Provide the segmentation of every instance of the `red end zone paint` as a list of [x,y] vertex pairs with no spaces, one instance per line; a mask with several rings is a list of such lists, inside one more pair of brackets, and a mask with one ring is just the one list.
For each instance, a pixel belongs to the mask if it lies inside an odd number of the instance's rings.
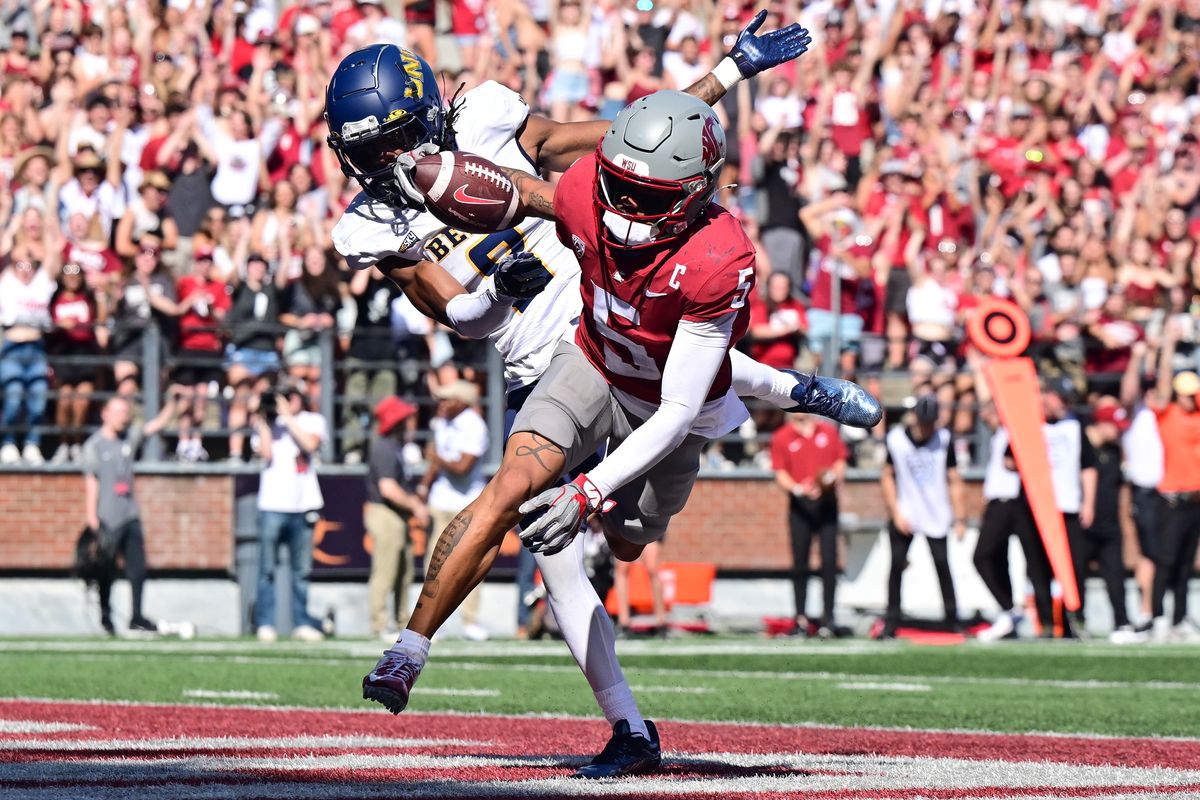
[[[237,798],[494,797],[738,797],[882,798],[1085,797],[1114,795],[1200,796],[1200,741],[908,732],[867,729],[664,722],[660,726],[668,756],[663,774],[602,784],[563,780],[608,737],[605,724],[586,720],[444,715],[403,715],[307,710],[0,701],[0,730],[32,732],[0,733],[0,789],[24,790],[32,797],[87,796],[93,800],[159,793],[169,786],[172,797]],[[85,724],[91,729],[59,731],[47,723]]]

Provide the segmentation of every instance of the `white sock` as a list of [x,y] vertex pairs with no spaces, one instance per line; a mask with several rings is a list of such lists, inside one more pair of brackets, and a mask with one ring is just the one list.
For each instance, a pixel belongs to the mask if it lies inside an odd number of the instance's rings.
[[535,555],[547,592],[548,600],[563,637],[575,660],[587,679],[606,718],[611,724],[621,719],[627,720],[632,730],[648,736],[646,727],[615,654],[615,640],[610,619],[588,578],[583,566],[583,536],[577,536],[571,546],[552,556]]
[[401,634],[394,645],[389,648],[389,652],[404,655],[416,661],[423,667],[427,660],[430,647],[430,640],[414,631],[406,629]]
[[789,408],[796,404],[790,393],[799,383],[795,376],[757,362],[739,351],[732,349],[730,355],[732,370],[732,384],[735,391],[740,397],[752,397],[760,399],[782,408]]
[[649,739],[649,733],[644,720],[641,716],[630,688],[623,678],[620,683],[601,691],[594,692],[595,698],[610,726],[623,719],[628,722],[632,733],[639,734]]

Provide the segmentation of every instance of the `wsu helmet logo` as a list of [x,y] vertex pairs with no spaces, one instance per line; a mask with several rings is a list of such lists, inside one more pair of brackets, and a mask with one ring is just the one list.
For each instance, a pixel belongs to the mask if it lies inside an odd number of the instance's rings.
[[711,167],[723,158],[720,139],[724,139],[723,132],[719,127],[715,116],[711,115],[705,117],[704,125],[701,135],[702,158],[706,166]]

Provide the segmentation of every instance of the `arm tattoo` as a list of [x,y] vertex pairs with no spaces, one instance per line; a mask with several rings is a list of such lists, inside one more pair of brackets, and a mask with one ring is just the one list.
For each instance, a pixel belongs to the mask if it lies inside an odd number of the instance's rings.
[[444,563],[449,557],[468,529],[472,520],[473,514],[467,510],[463,510],[453,519],[442,533],[430,558],[421,595],[434,599],[437,595],[439,583],[438,575]]
[[554,185],[540,179],[521,170],[504,167],[499,167],[513,182],[528,213],[549,219],[557,219],[553,205]]
[[536,446],[520,445],[516,447],[514,453],[516,457],[532,456],[542,468],[551,473],[561,472],[561,467],[557,470],[550,468],[542,459],[541,453],[545,451],[563,457],[563,451],[556,444],[535,433],[532,437]]
[[721,99],[727,91],[717,78],[710,72],[698,80],[686,89],[686,93],[696,97],[711,106]]

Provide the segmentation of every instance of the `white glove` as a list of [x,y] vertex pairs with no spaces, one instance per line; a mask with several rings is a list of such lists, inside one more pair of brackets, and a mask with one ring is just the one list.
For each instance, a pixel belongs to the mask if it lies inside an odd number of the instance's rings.
[[402,154],[398,157],[393,168],[394,177],[397,185],[408,200],[411,207],[425,209],[426,198],[412,181],[411,173],[417,161],[426,156],[440,152],[439,146],[431,142],[427,142],[420,145],[413,150]]
[[615,505],[615,501],[605,499],[585,475],[580,475],[572,482],[565,485],[552,487],[524,503],[518,509],[521,514],[528,514],[546,507],[545,513],[533,523],[521,531],[519,535],[525,545],[531,552],[552,555],[566,548],[578,533],[585,520],[593,513],[609,511]]

